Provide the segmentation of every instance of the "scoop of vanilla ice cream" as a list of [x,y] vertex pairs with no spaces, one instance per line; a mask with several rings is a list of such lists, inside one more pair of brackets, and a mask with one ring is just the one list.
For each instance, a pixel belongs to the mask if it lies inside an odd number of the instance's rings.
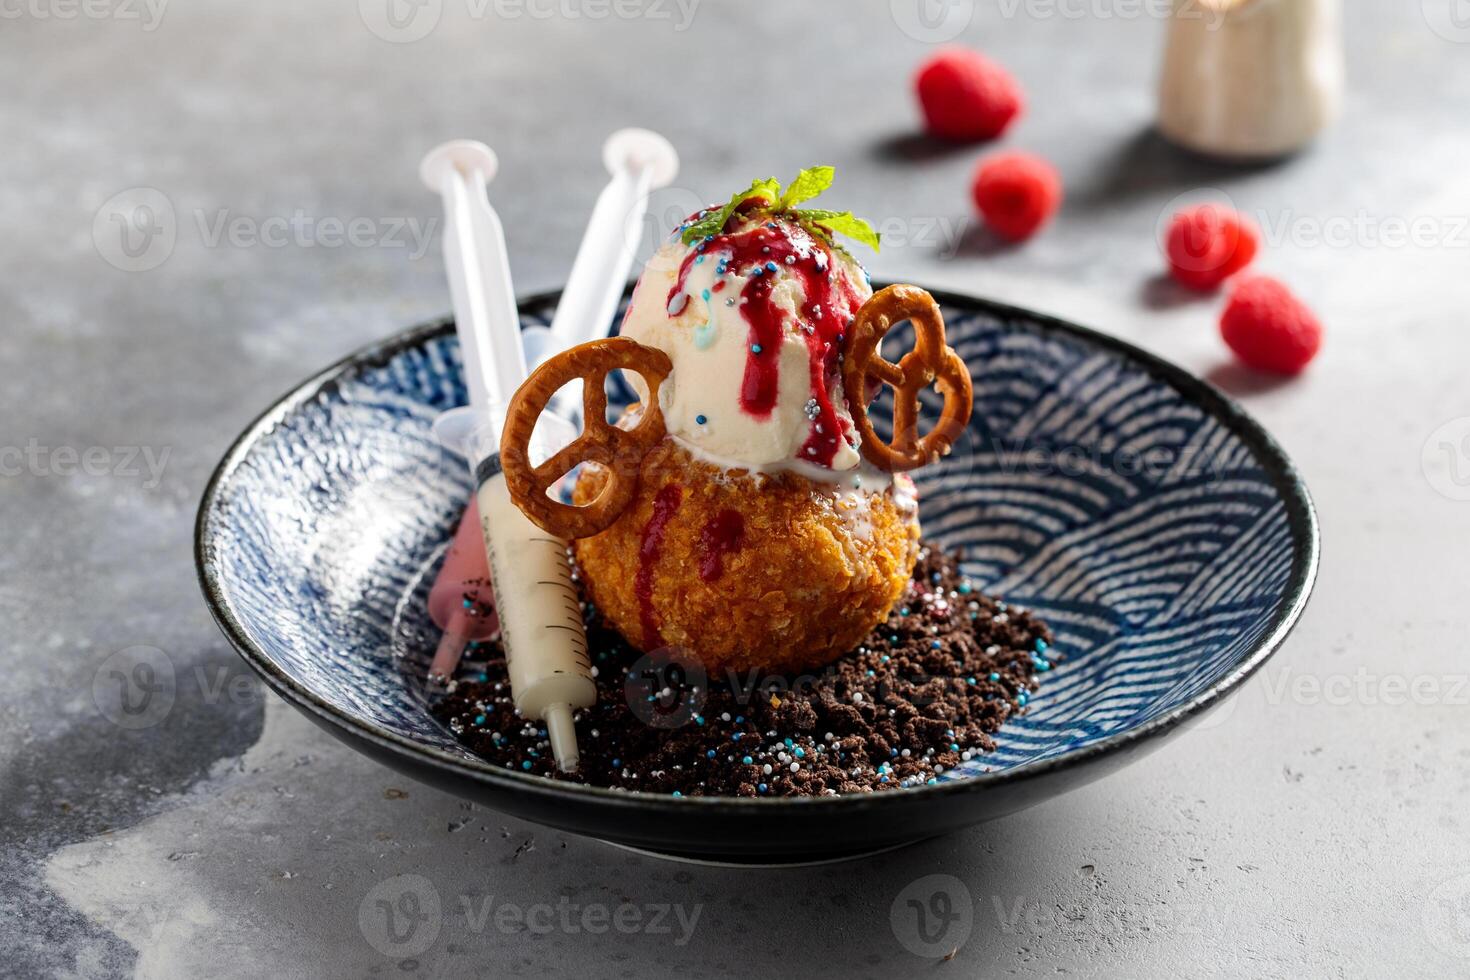
[[620,333],[666,352],[674,368],[659,397],[668,432],[695,455],[723,465],[766,471],[791,468],[817,479],[855,468],[861,459],[841,381],[839,357],[844,328],[872,292],[864,269],[849,253],[818,238],[790,219],[760,218],[690,246],[676,234],[648,262],[636,288]]

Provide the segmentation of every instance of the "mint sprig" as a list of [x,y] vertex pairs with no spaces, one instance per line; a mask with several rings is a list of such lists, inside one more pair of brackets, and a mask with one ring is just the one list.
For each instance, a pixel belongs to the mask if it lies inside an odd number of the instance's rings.
[[868,222],[855,216],[850,212],[839,212],[816,209],[794,211],[803,225],[829,232],[825,237],[829,240],[832,232],[844,235],[872,248],[875,252],[879,251],[881,236]]
[[787,210],[802,202],[813,199],[829,188],[833,181],[835,172],[832,166],[819,166],[802,170],[781,196],[777,206],[779,210]]
[[833,244],[833,234],[841,234],[879,251],[881,237],[868,222],[850,213],[819,209],[799,209],[794,206],[818,196],[831,186],[835,171],[830,165],[803,169],[783,191],[782,185],[774,177],[754,180],[746,190],[738,192],[720,209],[707,211],[700,219],[684,229],[681,238],[686,245],[721,233],[730,217],[749,200],[759,201],[751,212],[755,216],[788,215],[829,244]]

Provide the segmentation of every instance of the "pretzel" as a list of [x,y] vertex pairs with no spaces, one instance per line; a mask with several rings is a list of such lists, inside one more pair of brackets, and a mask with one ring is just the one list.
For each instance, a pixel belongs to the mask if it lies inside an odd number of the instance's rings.
[[[665,435],[666,430],[659,402],[659,389],[673,369],[667,354],[627,338],[615,337],[585,343],[552,357],[532,372],[510,400],[499,456],[511,499],[536,525],[560,538],[580,538],[594,535],[612,525],[635,498],[642,459]],[[534,426],[553,395],[567,382],[583,379],[583,433],[541,465],[532,466],[528,450]],[[649,390],[641,420],[629,430],[607,423],[605,378],[614,369],[626,369],[643,376]],[[581,463],[597,463],[610,473],[598,496],[582,507],[553,500],[546,492],[557,480]]]
[[[946,345],[944,322],[938,305],[930,294],[916,286],[899,284],[880,290],[861,307],[849,329],[843,367],[843,382],[865,458],[887,472],[909,471],[932,462],[948,452],[968,424],[973,407],[972,383],[967,366],[955,351]],[[869,387],[874,381],[894,389],[893,438],[887,444],[876,434],[866,409]],[[881,357],[881,341],[892,326],[906,320],[914,324],[915,344],[896,364]],[[932,430],[922,437],[918,437],[918,393],[933,385],[945,396],[940,418]]]

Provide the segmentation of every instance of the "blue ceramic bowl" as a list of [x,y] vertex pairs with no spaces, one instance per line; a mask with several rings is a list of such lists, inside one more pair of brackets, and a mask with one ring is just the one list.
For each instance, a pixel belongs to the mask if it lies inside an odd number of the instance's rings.
[[[197,526],[197,560],[205,596],[226,637],[275,690],[332,733],[410,776],[536,822],[664,853],[753,861],[807,860],[901,844],[1017,810],[1117,769],[1232,692],[1278,648],[1305,605],[1318,561],[1318,529],[1307,491],[1279,446],[1233,403],[1195,377],[1117,340],[1034,313],[963,296],[940,294],[950,338],[975,373],[975,411],[969,432],[946,461],[918,473],[924,533],[967,554],[965,569],[986,591],[1038,612],[1051,624],[1063,662],[1048,674],[1026,713],[999,732],[996,751],[948,773],[936,785],[860,796],[808,799],[677,798],[581,787],[492,767],[467,751],[429,714],[424,681],[436,634],[425,613],[426,590],[469,493],[465,467],[433,440],[431,422],[466,398],[451,322],[425,325],[359,352],[304,383],[254,422],[227,453],[204,494]],[[544,294],[520,306],[526,324],[547,322],[557,297]]]

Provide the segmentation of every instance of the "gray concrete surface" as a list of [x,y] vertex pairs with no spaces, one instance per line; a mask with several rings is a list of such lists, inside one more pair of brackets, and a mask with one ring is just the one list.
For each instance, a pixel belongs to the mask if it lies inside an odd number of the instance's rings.
[[[0,463],[0,637],[0,973],[9,976],[870,976],[1463,975],[1470,970],[1470,738],[1466,654],[1470,521],[1466,304],[1470,246],[1470,38],[1445,0],[1350,5],[1348,114],[1312,151],[1273,167],[1224,168],[1181,156],[1150,135],[1151,91],[1162,27],[1147,3],[956,3],[965,39],[1006,61],[1029,89],[1031,111],[1006,141],[1048,154],[1064,172],[1070,199],[1054,229],[1024,249],[1002,250],[967,224],[966,186],[975,151],[940,151],[916,139],[907,75],[929,48],[908,2],[622,4],[430,2],[396,34],[378,3],[28,1],[0,6],[0,271]],[[560,284],[602,174],[595,148],[615,125],[660,127],[684,153],[683,190],[663,196],[668,209],[816,161],[839,166],[834,201],[890,222],[873,274],[977,291],[1075,317],[1174,359],[1237,394],[1297,458],[1321,509],[1326,548],[1317,595],[1287,649],[1222,712],[1127,772],[1003,822],[854,864],[780,872],[677,866],[515,822],[405,781],[344,748],[262,692],[215,630],[196,591],[190,551],[192,511],[211,467],[238,429],[274,396],[337,356],[447,308],[439,247],[393,231],[396,218],[428,223],[436,209],[413,175],[422,150],[447,136],[480,135],[502,150],[498,198],[524,292]],[[1204,187],[1220,189],[1268,225],[1262,268],[1287,278],[1326,318],[1328,347],[1304,379],[1274,385],[1232,368],[1213,328],[1214,308],[1161,282],[1153,230],[1175,196]],[[974,911],[950,961],[924,961],[905,948],[889,910],[930,874],[955,876]],[[108,657],[139,644],[167,652],[179,677],[171,710],[147,728],[107,710]],[[174,237],[123,252],[111,198],[147,187]],[[378,902],[399,903],[405,888],[440,904],[435,933],[386,936]],[[333,246],[331,221],[367,218],[366,243]],[[299,242],[268,237],[298,213]]]

